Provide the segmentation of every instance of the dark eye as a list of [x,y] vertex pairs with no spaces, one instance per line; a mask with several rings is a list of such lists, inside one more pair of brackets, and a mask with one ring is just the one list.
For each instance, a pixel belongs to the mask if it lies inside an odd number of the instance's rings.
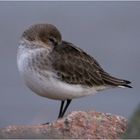
[[57,43],[56,39],[55,39],[51,37],[50,36],[49,41],[53,43],[55,47],[57,44]]

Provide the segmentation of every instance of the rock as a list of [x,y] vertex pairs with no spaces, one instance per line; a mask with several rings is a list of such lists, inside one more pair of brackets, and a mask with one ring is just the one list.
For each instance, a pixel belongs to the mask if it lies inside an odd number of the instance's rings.
[[73,112],[66,117],[63,118],[49,124],[43,125],[36,125],[16,126],[9,126],[5,128],[0,129],[0,138],[52,138],[50,139],[59,138],[74,138],[85,139],[83,138],[90,139],[116,139],[120,138],[122,134],[124,134],[125,131],[127,127],[127,120],[124,118],[120,116],[114,115],[112,115],[108,113],[102,113],[93,111],[85,112],[79,111],[75,111],[77,112]]

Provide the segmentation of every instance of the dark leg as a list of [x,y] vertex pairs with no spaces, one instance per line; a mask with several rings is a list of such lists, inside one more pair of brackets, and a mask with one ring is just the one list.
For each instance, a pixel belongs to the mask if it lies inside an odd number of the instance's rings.
[[[61,118],[61,114],[63,113],[63,108],[65,101],[66,100],[63,101],[62,99],[61,104],[59,114],[58,118]],[[43,124],[41,125],[48,125],[50,123],[48,122]],[[65,108],[64,107],[64,109],[65,109]]]
[[62,118],[64,115],[67,109],[71,102],[72,101],[68,99],[66,105],[63,110],[63,111],[60,116],[59,118]]
[[59,114],[58,118],[61,118],[61,115],[63,110],[64,102],[66,102],[62,100],[61,103]]

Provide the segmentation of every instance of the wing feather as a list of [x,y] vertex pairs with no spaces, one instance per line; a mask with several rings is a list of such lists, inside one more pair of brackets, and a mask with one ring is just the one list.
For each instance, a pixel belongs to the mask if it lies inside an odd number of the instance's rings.
[[70,84],[80,84],[82,85],[91,87],[95,85],[98,86],[109,85],[116,86],[123,85],[127,85],[126,80],[119,79],[111,76],[106,72],[105,72],[96,60],[92,57],[79,48],[75,46],[71,43],[64,41],[63,41],[61,45],[56,47],[55,47],[50,56],[52,56],[52,66],[55,71],[57,74],[59,79]]

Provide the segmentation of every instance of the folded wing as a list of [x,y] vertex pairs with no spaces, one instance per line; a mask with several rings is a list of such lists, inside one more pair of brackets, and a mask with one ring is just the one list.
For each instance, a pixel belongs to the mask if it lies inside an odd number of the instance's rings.
[[71,43],[64,41],[63,41],[61,45],[54,48],[53,52],[51,53],[52,59],[52,66],[58,76],[58,78],[67,83],[72,84],[80,84],[80,85],[92,87],[93,86],[122,86],[131,88],[129,81],[116,78],[110,75],[102,69],[98,62],[92,57],[79,48],[75,46]]

